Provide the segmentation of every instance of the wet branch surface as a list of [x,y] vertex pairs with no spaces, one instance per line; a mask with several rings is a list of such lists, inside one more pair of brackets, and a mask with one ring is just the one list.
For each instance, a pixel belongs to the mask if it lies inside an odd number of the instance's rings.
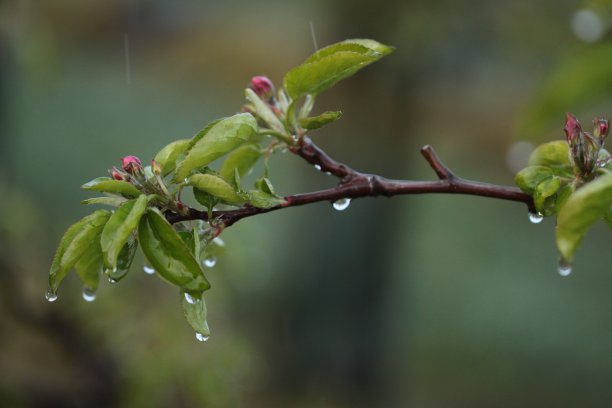
[[[421,153],[438,176],[438,180],[432,181],[399,180],[389,179],[378,175],[361,173],[342,163],[336,161],[320,148],[309,137],[303,136],[297,145],[290,147],[290,151],[322,171],[336,176],[340,181],[336,187],[312,192],[286,196],[284,204],[268,208],[260,208],[249,206],[233,210],[214,211],[211,216],[226,228],[244,218],[277,210],[325,201],[332,202],[347,198],[351,199],[381,196],[390,197],[399,195],[441,193],[470,195],[493,198],[524,203],[530,212],[537,213],[532,198],[515,187],[491,184],[468,180],[458,177],[447,167],[442,162],[432,147],[427,145],[421,149]],[[189,208],[187,215],[172,213],[165,214],[171,223],[198,219],[208,220],[208,212]]]

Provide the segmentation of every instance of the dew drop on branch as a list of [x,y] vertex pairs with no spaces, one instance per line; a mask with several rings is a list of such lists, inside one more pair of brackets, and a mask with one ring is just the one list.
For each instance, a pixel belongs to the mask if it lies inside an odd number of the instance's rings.
[[559,264],[558,268],[558,272],[561,276],[565,277],[570,275],[572,271],[572,266],[571,264],[564,261],[560,261]]
[[96,299],[96,295],[95,291],[85,287],[83,290],[82,295],[83,299],[88,302],[92,302]]
[[209,336],[203,334],[198,332],[196,332],[195,335],[196,339],[201,342],[205,342],[208,341],[209,337]]
[[216,265],[217,259],[214,257],[206,257],[202,262],[202,263],[205,267],[212,268]]
[[193,305],[197,303],[198,301],[198,299],[194,297],[190,294],[186,292],[184,293],[184,297],[187,302],[188,303]]
[[349,198],[342,198],[333,202],[333,208],[338,211],[342,211],[347,209],[351,203],[351,199]]
[[45,298],[47,301],[52,302],[56,301],[58,297],[57,293],[51,290],[53,289],[49,288],[48,288],[45,294]]
[[322,169],[322,168],[319,164],[315,164],[314,167],[317,171],[321,171]]
[[143,270],[146,274],[151,275],[155,274],[155,269],[150,266],[146,265],[143,268]]
[[529,212],[528,218],[529,216],[529,221],[534,224],[538,224],[542,222],[543,218],[544,218],[542,214],[538,212],[537,213]]

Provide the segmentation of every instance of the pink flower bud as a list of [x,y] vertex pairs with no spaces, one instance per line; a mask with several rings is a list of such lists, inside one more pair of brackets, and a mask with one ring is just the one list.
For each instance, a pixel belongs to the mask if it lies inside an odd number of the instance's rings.
[[270,99],[273,94],[275,89],[273,83],[268,77],[264,76],[254,76],[251,80],[250,88],[260,97],[263,99]]
[[125,180],[125,177],[123,173],[118,170],[114,165],[113,168],[111,170],[111,175],[114,180],[123,181]]
[[567,139],[568,144],[571,146],[576,143],[576,142],[579,137],[582,130],[580,124],[576,118],[570,113],[566,113],[566,120],[564,129]]
[[602,142],[607,136],[609,132],[610,121],[604,118],[595,118],[593,121],[594,126],[594,130],[593,132],[595,136],[596,137]]
[[122,169],[127,172],[131,174],[135,174],[138,170],[142,168],[141,162],[139,158],[135,156],[127,156],[123,158],[122,159]]

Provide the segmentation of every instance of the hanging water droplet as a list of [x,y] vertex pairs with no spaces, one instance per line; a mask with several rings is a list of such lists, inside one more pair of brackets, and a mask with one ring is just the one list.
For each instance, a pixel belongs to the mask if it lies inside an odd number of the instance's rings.
[[322,168],[321,167],[319,164],[315,164],[314,167],[317,171],[321,171]]
[[156,273],[155,269],[147,265],[146,265],[143,267],[143,271],[147,274],[152,275]]
[[114,284],[118,282],[118,281],[110,277],[109,276],[108,281],[110,284]]
[[342,198],[333,202],[333,207],[335,210],[342,211],[348,208],[350,204],[351,200],[350,198]]
[[565,277],[570,275],[572,271],[572,265],[569,263],[564,261],[560,261],[559,264],[558,268],[558,272],[561,276]]
[[543,221],[544,216],[540,213],[539,212],[535,213],[529,212],[528,218],[529,216],[529,221],[534,224],[538,224]]
[[56,301],[58,297],[57,293],[52,291],[52,289],[50,288],[48,288],[45,294],[45,297],[47,301],[52,302]]
[[209,268],[213,268],[216,264],[217,260],[215,257],[206,257],[202,262],[203,265]]
[[221,247],[225,247],[225,242],[219,237],[215,237],[212,242]]
[[188,184],[188,178],[186,178],[183,180],[184,184]]
[[195,334],[196,339],[201,342],[205,342],[208,341],[209,337],[208,335],[205,335],[201,333],[197,332]]
[[332,173],[328,171],[324,173],[327,175],[330,176],[332,175]]
[[190,304],[196,304],[198,301],[198,299],[194,297],[190,294],[186,292],[185,291],[184,296],[185,300]]
[[85,287],[83,290],[82,295],[83,299],[88,302],[92,302],[96,299],[96,295],[95,291]]

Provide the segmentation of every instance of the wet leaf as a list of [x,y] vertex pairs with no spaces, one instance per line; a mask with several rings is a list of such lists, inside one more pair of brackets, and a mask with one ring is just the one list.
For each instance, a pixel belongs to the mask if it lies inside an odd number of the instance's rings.
[[99,283],[100,274],[103,267],[103,259],[100,244],[100,238],[101,230],[100,233],[95,237],[86,250],[81,256],[75,265],[75,270],[86,288],[94,292],[96,291]]
[[139,240],[142,250],[152,267],[156,270],[158,274],[171,283],[193,293],[201,292],[211,287],[199,264],[187,246],[180,237],[177,232],[157,210],[149,209],[141,219],[138,231]]
[[142,216],[147,208],[147,195],[141,195],[138,199],[129,201],[124,204],[112,215],[104,228],[100,240],[105,266],[113,271],[117,266],[117,259],[120,252],[132,234],[136,229]]
[[532,153],[529,160],[529,166],[545,166],[553,168],[567,168],[571,174],[572,163],[570,161],[569,148],[566,142],[562,140],[557,140],[539,145]]
[[520,171],[515,177],[515,182],[522,191],[526,193],[531,194],[535,191],[536,187],[543,181],[553,176],[553,171],[549,167],[541,166],[529,166]]
[[102,205],[106,205],[110,206],[117,207],[121,205],[127,201],[127,199],[123,197],[114,195],[113,196],[103,197],[97,197],[88,199],[81,201],[81,204],[86,205],[98,204]]
[[135,256],[136,251],[138,247],[138,242],[132,234],[121,250],[117,259],[116,269],[110,270],[108,272],[108,277],[114,281],[118,281],[124,278],[128,273],[132,263]]
[[255,109],[257,115],[267,124],[269,128],[277,132],[282,134],[286,133],[284,125],[282,123],[272,110],[268,104],[261,100],[259,96],[250,88],[245,88],[245,96],[248,101],[252,104]]
[[227,180],[231,180],[234,176],[235,170],[237,169],[240,176],[244,176],[255,164],[262,154],[262,152],[258,145],[252,144],[245,144],[229,154],[223,163],[219,172],[220,176]]
[[222,201],[229,204],[239,205],[246,201],[245,197],[237,191],[236,191],[234,186],[221,177],[211,174],[195,174],[188,179],[187,184],[196,188],[201,191],[208,193]]
[[74,224],[69,228],[61,239],[60,244],[53,260],[49,274],[49,284],[52,291],[55,292],[69,271],[79,260],[95,242],[111,215],[110,211],[104,210],[98,210]]
[[562,185],[560,178],[556,177],[551,177],[544,180],[538,184],[533,195],[534,203],[538,211],[545,216],[554,215],[556,207],[555,205],[556,199],[555,195]]
[[249,113],[241,113],[230,117],[214,122],[201,132],[192,140],[190,148],[186,154],[184,160],[177,164],[175,181],[181,181],[190,175],[192,171],[203,167],[220,157],[230,152],[245,143],[250,141],[256,136],[257,130],[257,120]]
[[589,227],[608,212],[612,203],[612,174],[608,174],[588,183],[574,192],[567,200],[565,204],[561,209],[558,215],[557,221],[556,238],[558,248],[565,262],[571,261],[577,248],[583,239]]
[[128,197],[137,197],[142,193],[135,186],[125,181],[116,180],[106,177],[99,177],[81,186],[83,189],[114,194],[119,194]]
[[305,129],[312,130],[320,128],[339,119],[342,115],[342,112],[338,111],[327,111],[320,115],[312,117],[305,118],[299,119],[299,126]]
[[186,296],[187,292],[182,289],[180,293],[181,297],[181,303],[184,315],[187,321],[196,333],[200,333],[205,336],[209,336],[210,332],[207,321],[207,307],[202,293],[188,293],[192,302],[188,301]]
[[305,62],[312,62],[341,51],[349,51],[364,54],[372,54],[380,58],[393,52],[394,48],[370,39],[348,39],[325,47],[317,51],[308,58]]
[[171,172],[175,169],[177,161],[181,155],[185,153],[190,145],[191,141],[190,139],[182,139],[170,143],[160,150],[157,154],[154,159],[156,163],[160,166],[162,170],[161,174],[164,176]]

